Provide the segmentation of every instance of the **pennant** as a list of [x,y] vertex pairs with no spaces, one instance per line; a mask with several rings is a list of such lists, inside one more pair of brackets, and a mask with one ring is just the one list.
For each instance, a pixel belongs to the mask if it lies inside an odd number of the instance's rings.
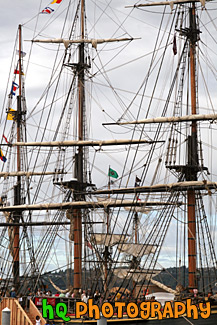
[[173,52],[175,56],[177,53],[177,48],[176,39],[176,35],[174,35],[173,44]]
[[0,148],[0,159],[4,162],[8,161],[7,160],[5,156],[4,156],[2,151]]
[[110,168],[109,169],[108,176],[112,177],[116,179],[118,178],[118,173],[114,170]]
[[[26,56],[26,52],[21,51],[21,57],[25,57]],[[16,51],[17,55],[19,55],[19,50]]]
[[[15,69],[14,72],[14,74],[20,74],[19,70]],[[22,73],[21,71],[21,75],[24,75],[23,71]]]
[[63,1],[61,0],[52,0],[54,1],[50,4],[56,4],[54,3],[59,4]]
[[55,10],[49,7],[45,7],[45,9],[43,9],[41,13],[44,14],[50,14]]
[[16,91],[19,87],[19,85],[14,82],[12,82],[11,94],[15,96],[16,92]]
[[17,111],[13,109],[9,108],[8,111],[7,116],[7,120],[14,120],[16,116]]
[[6,136],[3,134],[3,138],[5,139],[6,143],[9,143]]

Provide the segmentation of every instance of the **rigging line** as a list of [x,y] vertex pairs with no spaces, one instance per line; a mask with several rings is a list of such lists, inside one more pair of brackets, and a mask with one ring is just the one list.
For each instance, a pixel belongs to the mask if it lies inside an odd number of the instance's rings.
[[[44,68],[45,69],[53,70],[53,67],[50,67],[40,64],[30,61],[30,64],[33,65]],[[58,71],[58,70],[55,71],[59,73],[61,70]],[[36,42],[35,44],[38,46],[38,45]],[[34,44],[33,42],[32,44]],[[55,51],[57,51],[56,49]]]
[[[98,6],[97,5],[95,0],[95,2],[92,0],[93,4],[94,2],[95,9],[97,6],[102,12],[101,11],[101,15],[98,16],[97,19],[92,27],[89,31],[89,33],[91,33],[93,29],[94,29],[96,25],[104,14],[107,9],[109,6],[109,5],[108,3],[104,10],[103,10]],[[111,4],[112,0],[110,2]]]
[[[109,78],[107,74],[105,73],[104,66],[99,55],[100,54],[98,54],[98,58],[100,63],[102,67],[102,69],[104,73],[102,74],[105,79],[109,85],[115,96],[117,100],[118,103],[119,101],[119,105],[122,106],[123,104],[123,107],[126,107],[126,105],[118,94],[113,87]],[[97,52],[98,53],[98,50]]]
[[[201,242],[204,236],[201,236],[200,230],[200,226],[202,228],[201,216],[200,211],[198,216],[197,214],[197,230],[198,234],[200,234],[197,239],[199,248],[198,250],[199,252],[199,258],[200,268],[202,272],[202,284],[203,292],[205,295],[204,285],[204,275],[203,264],[202,253],[207,258],[206,253],[202,252],[202,246]],[[198,207],[199,206],[199,202],[197,202]],[[202,234],[203,233],[203,229],[201,229]],[[209,270],[207,269],[208,270],[208,274],[209,274]],[[210,283],[210,278],[209,281]]]
[[[52,102],[44,106],[42,109],[38,110],[33,114],[33,113],[37,107],[37,106],[34,107],[32,111],[31,111],[27,117],[27,121],[31,118],[40,113],[47,108],[49,108],[54,103],[56,103],[64,98],[65,98],[68,93],[68,92],[66,93],[65,94],[61,96],[56,99],[52,100]],[[42,128],[44,127],[41,126],[36,126]],[[49,131],[55,132],[55,131],[50,129],[51,130]],[[37,124],[36,122],[35,127]],[[74,89],[71,90],[74,91]],[[50,130],[48,129],[46,129],[46,130]],[[39,104],[38,102],[37,105]]]
[[[212,67],[215,71],[216,69],[211,59],[209,54],[207,53],[208,51],[207,52],[206,50],[206,54],[203,53],[201,47],[199,47],[199,49],[202,53],[204,56],[205,58],[207,55],[206,61],[207,59],[207,63],[208,61],[211,67],[212,65]],[[200,45],[201,43],[205,48],[207,50],[208,48],[210,52],[211,50],[212,54],[213,54],[217,56],[217,53],[214,51],[206,44],[202,41],[200,41]]]
[[[92,100],[93,101],[94,101],[104,114],[106,114],[111,120],[112,118],[103,108],[100,103],[100,101],[97,101],[89,91],[86,86],[85,90],[86,88],[86,91]],[[115,94],[117,98],[117,102],[119,97],[118,95],[114,90],[114,94]],[[113,91],[113,89],[110,82],[108,81],[107,81],[110,85],[110,87]],[[111,102],[110,103],[114,106]]]
[[[10,72],[12,69],[13,63],[14,65],[13,60],[13,58],[16,57],[16,49],[18,38],[18,30],[16,35],[14,47],[12,57],[10,68],[8,76],[7,85],[5,92],[3,103],[2,109],[2,113],[0,117],[0,123],[1,125],[2,121],[4,114],[3,114],[5,107],[7,94],[8,92],[8,87],[10,80]],[[4,127],[4,131],[6,126],[6,122],[5,120]]]
[[[30,22],[36,17],[37,17],[35,27],[34,34],[36,31],[37,25],[39,17],[39,16],[38,12],[35,16],[23,24],[23,26],[24,26]],[[42,0],[40,0],[39,8],[38,10],[40,13],[42,5]]]
[[36,43],[37,46],[48,51],[55,52],[62,52],[66,51],[63,49],[53,49],[49,47],[45,47],[45,45],[41,45],[40,43]]
[[[155,48],[156,48],[158,41],[160,33],[160,27],[159,30],[155,44]],[[133,163],[132,161],[131,167],[131,171],[134,163],[136,158],[137,152],[136,152],[134,156]],[[152,66],[154,58],[154,54],[153,54],[151,63],[149,68],[149,72]],[[147,78],[143,92],[143,94],[144,94],[147,84],[148,80]],[[141,109],[142,104],[143,100],[143,98],[142,97],[140,105],[140,109]],[[127,156],[127,158],[125,162],[123,172],[126,167],[126,162],[128,158]],[[158,74],[159,75],[162,66],[162,62],[161,61],[161,65]],[[175,15],[173,18],[173,19],[170,30],[172,27],[174,20]],[[161,27],[163,20],[164,16],[163,15],[160,26]],[[169,37],[168,35],[167,42],[169,41]],[[149,108],[148,111],[149,113],[150,106],[149,104]],[[137,112],[137,117],[138,115],[140,110],[139,109],[138,114]],[[135,132],[135,127],[133,133],[134,134]],[[164,50],[164,54],[165,54],[166,50]],[[156,81],[155,86],[156,88],[156,85],[157,81]],[[164,56],[163,56],[162,60],[163,61]],[[144,125],[142,129],[143,131],[144,127]],[[128,152],[128,156],[129,156],[129,150]],[[141,131],[141,135],[142,137],[142,133]],[[118,185],[121,186],[121,185],[122,184]],[[138,145],[137,148],[139,147]],[[128,180],[129,182],[129,177]],[[120,208],[119,211],[120,213]],[[157,79],[158,81],[158,78]],[[152,94],[153,96],[153,93]],[[129,149],[130,151],[130,148]]]
[[[123,30],[124,34],[130,35],[129,34],[124,27],[125,26],[123,26],[126,21],[129,17],[132,11],[131,9],[127,15],[126,15],[125,19],[121,22],[119,22],[119,26],[118,23],[109,15],[108,15],[106,11],[107,7],[111,7],[110,8],[112,12],[114,10],[110,5],[112,1],[112,0],[107,4],[107,6],[103,12],[107,17],[113,21],[114,21],[115,24],[118,25],[118,27],[114,32],[111,37],[111,38],[114,37],[115,34],[121,29]],[[101,11],[102,9],[98,6],[95,2],[95,6],[97,6]],[[106,44],[102,47],[102,51],[106,45]],[[93,0],[92,1],[93,3]]]
[[215,113],[215,109],[213,104],[212,101],[208,88],[203,72],[199,59],[199,55],[198,58],[198,63],[201,73],[205,87],[207,93],[212,109],[213,113]]
[[[217,31],[217,27],[214,22],[217,18],[215,18],[213,19],[210,15],[207,9],[206,8],[205,6],[205,11],[209,18],[210,18],[210,22],[209,23],[211,22]],[[208,24],[207,22],[206,26]]]
[[[58,68],[58,66],[55,71],[53,66],[52,71],[52,72],[50,80],[47,86],[46,87],[46,88],[41,96],[41,97],[31,111],[30,114],[32,114],[35,110],[44,97],[47,93],[51,87],[52,87],[56,80],[58,80],[59,76],[60,73],[61,75],[61,69],[59,73],[51,83],[51,81]],[[61,59],[58,65],[59,66],[61,61],[62,61]],[[55,59],[54,66],[56,61]],[[45,107],[47,107],[46,105]],[[44,107],[43,108],[44,110]]]
[[125,29],[124,29],[122,25],[123,25],[122,22],[119,26],[118,23],[118,22],[107,13],[109,6],[111,10],[113,8],[110,5],[112,1],[113,0],[110,0],[108,4],[107,5],[104,10],[99,6],[92,0],[91,0],[92,4],[93,2],[95,6],[103,12],[101,14],[90,30],[89,32],[90,34],[92,30],[95,29],[96,25],[99,21],[103,15],[107,16],[110,20],[114,22],[119,28],[116,31],[122,28],[124,32],[128,34],[129,35]]
[[[28,58],[26,70],[26,74],[27,74],[30,62],[30,58],[32,51],[33,47],[33,43],[31,42],[29,57]],[[38,23],[39,18],[39,14],[37,14],[34,18],[37,16],[36,22],[35,24],[33,36],[34,35],[36,34],[36,31]],[[39,6],[39,11],[41,11],[42,4],[42,0],[41,0]],[[25,25],[24,23],[23,27]],[[33,37],[34,39],[34,36]]]
[[186,223],[188,222],[182,221],[173,215],[173,218],[179,222],[185,224],[185,225],[189,223]]
[[[41,187],[43,177],[41,176],[40,178],[39,185],[37,188],[37,190],[34,195],[33,199],[33,203],[35,199],[36,200],[39,190]],[[51,156],[52,150],[52,148],[51,148],[47,157],[46,162],[44,166],[44,170],[45,170],[47,166]],[[53,104],[52,104],[47,117],[45,127],[48,123],[49,117],[50,116]],[[54,136],[54,140],[56,138],[58,131],[58,130],[60,127],[61,121],[59,121],[57,129]],[[58,81],[55,90],[53,97],[54,98],[55,98],[58,86]],[[35,166],[38,159],[40,151],[40,147],[37,154],[37,157],[35,161]],[[45,133],[45,131],[46,129],[45,128],[42,136],[42,141]],[[58,80],[60,80],[61,74],[61,72],[58,77]],[[62,113],[62,115],[66,107],[66,104],[63,109]],[[65,60],[67,53],[65,52],[64,60]],[[74,76],[72,81],[76,80],[75,79],[75,74]],[[73,82],[72,83],[70,87],[72,88]],[[69,94],[68,93],[67,99],[69,98]],[[63,69],[63,65],[61,70],[62,71]],[[46,97],[47,99],[48,95],[48,93]],[[66,19],[65,22],[66,24]],[[67,16],[66,17],[67,19]],[[63,31],[62,32],[63,34]],[[52,76],[51,77],[52,79]]]
[[[151,256],[150,252],[146,257],[142,267],[143,270],[147,262],[149,262],[149,266],[147,270],[147,272],[152,268],[153,271],[154,269],[157,261],[158,255],[159,255],[161,246],[159,244],[160,244],[161,241],[161,245],[164,240],[161,239],[165,237],[167,230],[165,232],[163,229],[163,224],[165,229],[168,229],[169,224],[170,220],[169,218],[171,218],[168,212],[167,208],[164,207],[158,218],[159,222],[154,223],[154,226],[151,232],[146,239],[144,243],[144,245],[152,243],[158,247],[158,253],[157,253],[157,249],[151,258],[150,254]],[[142,288],[146,279],[145,277],[140,288]],[[135,266],[135,271],[139,264],[139,261],[138,261]],[[169,201],[170,200],[171,202],[171,198],[176,194],[171,194]],[[154,260],[155,261],[155,265],[152,266]],[[174,211],[174,209],[170,208],[170,210]],[[140,290],[137,297],[139,296],[141,289]],[[164,213],[165,211],[166,215],[165,217]],[[162,221],[162,224],[160,224],[160,221]],[[157,254],[157,258],[154,256]],[[163,235],[164,233],[164,237],[162,237]],[[160,236],[158,235],[161,234]],[[158,243],[155,242],[157,241]],[[149,260],[150,257],[150,262]]]
[[204,27],[207,32],[214,42],[217,44],[217,41],[216,40],[206,27],[207,24],[203,24],[203,22],[198,18],[200,22],[200,23],[202,26],[203,27]]
[[[127,93],[135,95],[136,94],[138,96],[143,96],[143,95],[132,91],[123,89],[116,87],[112,87],[116,90]],[[111,88],[109,87],[111,86],[98,82],[94,82],[94,84],[99,85],[103,87]],[[161,98],[153,96],[153,100],[154,99],[160,101],[166,102],[166,99]],[[208,110],[208,108],[206,107],[200,106],[200,109]],[[150,95],[144,95],[145,96],[143,97],[152,98]],[[175,101],[170,101],[170,103],[175,104]],[[182,103],[183,106],[188,106],[184,103]],[[217,55],[217,53],[216,53],[213,51],[214,54]],[[151,55],[154,52],[150,52]],[[206,46],[208,45],[203,44]],[[203,54],[204,56],[206,55],[204,54]],[[108,71],[109,70],[105,71],[108,72]],[[209,47],[208,48],[211,50]],[[201,49],[200,50],[201,52]]]
[[[123,51],[125,50],[125,48],[133,41],[128,41],[130,42],[127,42],[118,48],[120,48],[120,50],[108,61],[107,62],[107,63],[103,65],[103,71],[104,69],[103,73],[108,73],[106,72],[111,71],[115,69],[115,68],[110,69],[106,71],[105,68],[108,65],[115,59],[116,59],[119,54]],[[96,48],[97,55],[98,54],[94,59],[94,61],[96,57],[99,57],[99,53],[103,52],[102,51],[98,51]],[[101,69],[100,70],[100,74],[102,74]],[[117,49],[113,49],[111,50],[115,50]],[[122,66],[121,64],[120,66]],[[96,74],[98,74],[97,72]],[[94,74],[93,76],[95,76]]]
[[[213,75],[216,80],[217,80],[217,79],[216,75],[217,69],[216,70],[213,64],[212,66],[212,63],[208,60],[207,55],[208,57],[207,53],[206,55],[200,50],[202,49],[199,49],[201,54],[202,54],[202,59],[204,62],[209,68]],[[215,69],[216,71],[214,71]]]
[[[180,56],[177,68],[175,72],[172,84],[170,88],[166,103],[163,111],[162,116],[164,116],[167,110],[169,103],[170,98],[172,94],[173,88],[175,84],[175,83],[178,73],[182,59],[187,43],[187,39],[184,45],[183,50]],[[145,166],[144,171],[142,176],[143,178],[146,177],[148,170],[150,161],[154,151],[155,145],[152,145],[149,155],[148,160]],[[155,140],[156,139],[159,137],[159,133],[162,126],[162,124],[160,124],[157,130],[157,132],[155,136]],[[156,81],[153,92],[154,92],[156,87],[157,81]],[[162,61],[161,63],[161,68],[162,66]],[[148,111],[150,109],[150,105],[149,107]],[[160,74],[160,69],[159,72]]]
[[[137,9],[144,12],[158,14],[162,15],[162,12],[156,11],[154,11],[146,9],[139,7],[135,8]],[[165,15],[171,15],[171,12],[167,12],[169,13],[165,12]]]
[[[139,60],[152,54],[159,51],[159,50],[164,49],[166,48],[164,47],[170,47],[168,46],[173,44],[173,42],[169,43],[168,45],[164,46],[161,47],[156,50],[149,52],[143,55],[138,57],[138,58],[130,60],[124,63],[110,69],[106,70],[105,69],[105,73],[107,73],[114,70],[129,64]],[[100,73],[96,72],[92,77],[94,77],[99,74],[101,74],[101,71]]]
[[[46,231],[44,236],[43,237],[41,242],[40,242],[39,246],[35,255],[36,257],[36,262],[38,258],[39,259],[38,266],[40,271],[37,277],[36,286],[37,284],[37,283],[45,265],[47,257],[49,253],[55,239],[56,234],[58,229],[58,227],[53,226],[54,230],[52,234],[51,232],[52,226],[50,226]],[[57,218],[60,213],[61,219],[62,219],[64,213],[62,211],[58,211],[54,217],[55,218]],[[28,275],[29,266],[28,265],[23,275],[24,279],[25,281],[25,279]],[[43,247],[43,245],[47,247],[44,248],[47,250],[42,251]],[[43,258],[44,255],[44,260]]]
[[[64,26],[63,24],[63,29],[61,35],[61,36],[63,35],[64,27],[66,23],[67,17],[69,13],[69,7],[70,7],[69,5],[65,19]],[[61,68],[60,74],[55,78],[58,80],[60,79],[61,73],[63,70],[63,65]],[[74,26],[76,20],[74,20],[71,30],[71,34],[72,33]],[[55,95],[57,90],[57,86],[56,85],[56,89],[54,93],[53,98],[55,98]],[[67,53],[65,52],[64,59],[65,61]],[[54,75],[54,72],[53,72],[51,76],[50,81],[52,80],[52,76]],[[39,154],[40,150],[39,149],[38,153],[36,161],[37,161]],[[51,104],[50,111],[48,112],[51,112],[52,106]],[[48,117],[47,119],[46,124],[48,123]],[[42,134],[45,134],[45,130],[47,129],[44,129],[44,133]],[[48,94],[47,92],[46,98],[47,98]],[[57,54],[56,56],[56,61],[57,59]],[[52,70],[54,71],[54,69]],[[70,2],[71,4],[71,1]],[[58,85],[58,82],[57,83]],[[49,115],[48,116],[49,118]],[[42,181],[42,178],[41,179]]]
[[[70,5],[71,7],[71,1],[73,0],[70,0],[70,2],[68,6],[68,9],[66,8],[62,10],[59,14],[59,15],[56,16],[56,14],[61,7],[59,5],[56,9],[55,17],[53,16],[50,17],[46,22],[42,28],[35,36],[35,37],[40,36],[40,35],[49,25],[54,23],[60,16],[63,13],[67,10],[66,17],[67,17],[69,9]],[[40,13],[37,14],[40,15]],[[65,25],[65,22],[64,23]]]
[[[159,229],[161,232],[160,238],[158,238],[158,233],[155,229],[153,232],[152,238],[155,232],[156,232],[155,241],[157,238],[158,242],[158,245],[159,249],[157,250],[156,251],[151,258],[150,264],[149,265],[154,269],[158,260],[162,245],[164,241],[170,225],[173,213],[174,213],[175,207],[169,207],[171,208],[167,210],[167,209],[165,206],[163,209],[161,221],[163,218],[162,224],[161,226],[159,221]],[[169,201],[174,200],[172,201],[177,201],[178,198],[180,193],[172,193],[170,198],[168,199]],[[150,241],[149,236],[151,235],[149,235],[146,240],[146,243]],[[144,279],[142,285],[143,285],[145,281]],[[164,224],[164,228],[162,229],[163,224]],[[164,213],[166,213],[166,216],[164,216]],[[156,226],[158,225],[154,225],[157,230]],[[163,220],[166,219],[165,221]],[[147,257],[146,260],[148,259]],[[149,282],[150,284],[150,279]]]
[[[116,19],[118,20],[121,27],[121,30],[122,28],[125,33],[123,34],[126,35],[124,34],[129,35],[128,31],[124,28],[124,26],[121,22],[118,15],[117,15],[115,11],[117,10],[111,6],[110,7],[110,3],[109,6]],[[129,12],[128,17],[131,15],[129,14],[133,11]]]
[[[118,121],[120,121],[125,116],[127,112],[131,114],[132,116],[132,114],[129,110],[136,98],[142,88],[146,89],[147,84],[150,76],[153,72],[156,67],[157,69],[158,64],[164,56],[166,50],[168,46],[168,44],[165,46],[164,51],[160,56],[154,66],[153,64],[158,52],[158,50],[156,50],[156,47],[157,43],[155,43],[155,48],[153,52],[152,53],[151,63],[150,64],[149,69],[142,83],[134,97],[131,101],[126,110],[119,119]],[[143,90],[143,93],[139,95],[143,97],[142,98],[141,100],[142,102],[144,98],[145,90]],[[154,99],[152,93],[152,96],[150,96],[150,100]],[[141,101],[140,103],[140,110],[142,109],[141,104]],[[144,131],[144,127],[141,127],[142,131]],[[139,114],[140,113],[137,113],[137,117]],[[153,67],[151,66],[153,65]]]
[[216,261],[216,257],[214,245],[212,240],[210,231],[206,215],[205,210],[205,209],[202,197],[200,191],[199,193],[201,206],[202,214],[203,212],[203,217],[202,221],[204,221],[205,225],[206,232],[207,234],[207,238],[209,243],[211,256],[212,258],[213,265],[215,272],[215,277],[216,275],[216,266],[217,262]]
[[[140,22],[153,28],[159,30],[159,28],[154,25],[147,23],[147,22],[146,20],[142,20],[136,17],[133,17],[132,15],[129,17]],[[125,13],[117,9],[115,10],[121,13],[121,14],[126,15]],[[161,31],[163,32],[170,33],[168,32],[164,29],[161,28]],[[132,11],[136,8],[133,8],[131,12],[134,12]],[[138,9],[137,7],[136,9]],[[162,13],[161,14],[162,16]],[[172,34],[173,36],[173,33]]]
[[[173,22],[171,25],[171,29],[173,24]],[[174,19],[173,17],[173,21],[174,23]],[[161,61],[161,65],[162,67],[162,63]],[[156,88],[156,84],[155,82],[155,86]],[[149,108],[150,110],[150,105]],[[175,17],[175,16],[174,15],[174,17]],[[169,38],[169,37],[168,36],[168,38]],[[185,46],[184,45],[184,47],[185,47]],[[181,56],[182,58],[182,55]],[[160,70],[159,69],[159,71],[160,71]],[[175,80],[175,79],[174,78],[174,80]],[[152,151],[153,153],[153,150]],[[134,159],[135,161],[135,158]],[[146,164],[146,166],[147,166],[147,165]],[[119,210],[120,212],[120,209]]]
[[[212,247],[211,249],[212,243],[210,246],[209,238],[208,233],[209,235],[209,229],[208,231],[205,225],[205,231],[202,225],[203,218],[204,219],[206,219],[206,216],[203,203],[202,198],[200,195],[200,194],[199,190],[198,193],[199,201],[197,201],[197,205],[198,209],[199,217],[197,215],[197,218],[199,218],[200,224],[200,236],[203,241],[204,250],[203,255],[205,261],[208,274],[208,277],[209,283],[211,282],[210,267],[209,268],[210,262],[209,260],[208,262],[207,250],[207,246],[205,238],[206,236],[208,240],[208,243],[211,255],[213,258],[212,251]],[[214,259],[212,259],[214,269],[216,266],[214,261],[216,261],[215,252],[214,255]],[[206,223],[205,224],[206,226]],[[202,264],[202,261],[201,262]],[[216,277],[216,274],[215,275]]]

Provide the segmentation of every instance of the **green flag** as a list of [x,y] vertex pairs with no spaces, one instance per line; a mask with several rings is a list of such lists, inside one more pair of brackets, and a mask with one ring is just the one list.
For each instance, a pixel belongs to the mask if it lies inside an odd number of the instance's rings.
[[109,169],[108,176],[112,177],[116,179],[118,178],[118,173],[114,170],[110,168]]

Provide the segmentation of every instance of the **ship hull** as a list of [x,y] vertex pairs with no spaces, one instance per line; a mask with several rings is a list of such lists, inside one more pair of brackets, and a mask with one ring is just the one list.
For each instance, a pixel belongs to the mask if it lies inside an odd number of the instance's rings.
[[[108,319],[107,322],[109,324],[127,324],[132,325],[141,324],[145,324],[149,323],[151,325],[162,325],[166,324],[170,325],[179,325],[194,324],[201,325],[206,324],[213,325],[217,323],[217,309],[212,311],[212,313],[208,319],[202,319],[204,318],[200,317],[197,319],[189,318],[185,317],[181,317],[177,319],[173,319],[173,318],[168,319],[168,318],[163,320],[153,319],[144,320],[140,318],[134,319],[128,319],[124,318],[120,319],[114,318]],[[97,324],[97,320],[70,320],[72,321],[67,324],[76,324],[74,325],[83,324]]]

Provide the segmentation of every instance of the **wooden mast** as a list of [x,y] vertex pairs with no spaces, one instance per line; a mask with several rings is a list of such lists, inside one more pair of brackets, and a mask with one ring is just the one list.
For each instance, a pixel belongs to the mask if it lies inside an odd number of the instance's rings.
[[[135,240],[135,244],[138,244],[138,214],[135,210],[134,215],[134,232]],[[133,257],[132,264],[133,268],[137,269],[138,267],[138,263],[136,257]],[[136,282],[137,281],[133,280],[133,293],[132,291],[133,298],[136,298]]]
[[[190,188],[187,192],[188,218],[188,253],[189,281],[189,290],[191,291],[195,288],[197,288],[196,265],[196,223],[195,208],[196,204],[195,195],[195,190]],[[195,47],[197,39],[197,33],[195,11],[195,3],[192,3],[192,6],[189,11],[190,19],[190,39],[189,37],[190,45],[190,69],[191,91],[191,111],[192,115],[196,114],[196,90],[195,55]],[[197,147],[197,126],[196,121],[192,121],[191,135],[188,139],[188,164],[190,168],[189,172],[187,172],[187,180],[197,181],[198,158]]]
[[[81,289],[82,285],[82,275],[81,277],[82,271],[82,210],[75,210],[74,215],[74,285],[75,293],[79,294],[78,293],[79,289]],[[78,106],[79,104],[78,111],[78,140],[80,141],[84,140],[84,60],[84,42],[79,45],[78,77]],[[83,175],[83,147],[79,147],[76,161],[76,165],[78,185],[78,189],[82,191],[84,182]],[[80,24],[81,34],[81,38],[84,39],[84,0],[81,0],[81,15]],[[82,199],[81,197],[77,197],[78,200]]]
[[[104,258],[105,278],[104,289],[105,295],[107,294],[108,284],[108,263],[109,251],[109,247],[105,245]],[[105,208],[106,216],[106,231],[107,237],[110,232],[110,209],[108,205],[106,209]],[[109,178],[108,185],[108,190],[110,190],[110,186],[111,182],[110,177],[110,167],[109,165],[109,170],[108,174]],[[110,194],[108,194],[108,202],[110,198]]]
[[[196,81],[195,52],[196,44],[198,40],[198,35],[200,32],[197,28],[196,20],[195,7],[195,3],[201,0],[177,0],[175,1],[167,1],[157,2],[145,4],[140,4],[133,6],[136,7],[150,6],[161,5],[170,5],[172,10],[174,4],[191,3],[189,10],[189,27],[184,30],[180,30],[181,34],[186,36],[188,38],[190,47],[190,71],[191,93],[191,113],[193,116],[197,114],[197,96]],[[192,290],[197,288],[197,284],[196,267],[197,263],[196,258],[196,219],[195,208],[196,206],[195,189],[187,189],[187,199],[188,227],[188,249],[189,285],[189,289],[192,293]],[[186,181],[197,181],[197,174],[200,169],[198,160],[197,135],[197,127],[196,120],[192,120],[191,134],[188,138],[188,160],[183,170],[185,175]]]
[[[19,59],[18,63],[19,71],[19,95],[17,98],[17,114],[16,118],[17,124],[17,142],[21,141],[21,129],[20,131],[21,123],[21,119],[22,109],[21,105],[22,93],[22,62],[21,64],[22,56],[22,46],[21,41],[22,43],[21,35],[22,31],[21,30],[21,25],[19,25]],[[13,276],[14,286],[16,290],[17,291],[19,287],[19,272],[20,268],[19,261],[20,250],[19,245],[20,245],[19,230],[19,225],[15,225],[13,229],[14,242],[13,243]],[[17,183],[14,187],[14,205],[20,205],[21,203],[21,176],[17,176]],[[17,171],[20,173],[21,169],[20,148],[17,147]],[[13,219],[14,223],[19,223],[22,212],[18,211],[13,214]]]

